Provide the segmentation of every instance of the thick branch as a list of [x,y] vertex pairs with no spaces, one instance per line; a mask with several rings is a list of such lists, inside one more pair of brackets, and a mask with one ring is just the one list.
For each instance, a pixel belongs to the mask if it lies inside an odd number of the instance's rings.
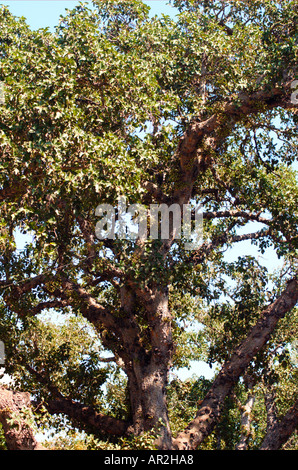
[[[123,436],[127,431],[129,424],[124,421],[113,418],[98,412],[92,406],[86,406],[73,400],[64,397],[56,386],[51,382],[47,376],[37,371],[29,365],[25,363],[26,369],[42,384],[46,386],[54,398],[45,404],[46,407],[50,413],[55,414],[61,413],[66,415],[78,426],[84,426],[96,433],[102,432],[117,436]],[[114,358],[102,358],[101,360],[105,362],[110,362],[116,359]]]
[[272,392],[268,392],[265,396],[265,404],[267,415],[267,434],[271,433],[271,432],[274,428],[278,422],[276,405],[275,398],[275,394]]
[[77,218],[79,225],[87,246],[88,254],[88,265],[91,266],[96,256],[95,245],[95,233],[93,228],[88,220],[80,216],[77,216]]
[[214,237],[210,242],[206,242],[201,245],[198,249],[193,252],[192,257],[192,261],[196,264],[202,263],[214,249],[224,246],[229,243],[230,244],[250,240],[257,240],[270,234],[270,229],[264,230],[263,228],[262,230],[245,234],[237,235],[229,235],[229,230],[221,234]]
[[37,315],[46,309],[57,308],[62,308],[68,305],[68,302],[65,300],[52,300],[54,301],[49,301],[41,302],[37,305],[31,308],[30,310],[30,314],[33,315]]
[[111,417],[98,412],[93,407],[84,405],[69,399],[60,399],[56,400],[51,400],[45,405],[48,411],[52,414],[62,414],[66,415],[78,426],[82,425],[97,434],[99,433],[103,433],[115,436],[123,436],[128,433],[129,424],[128,422]]
[[212,430],[219,418],[225,398],[231,391],[255,355],[262,349],[269,339],[280,319],[295,306],[298,300],[298,280],[295,278],[289,282],[279,298],[264,310],[259,320],[241,344],[234,352],[231,357],[224,365],[215,380],[210,390],[203,401],[195,419],[189,424],[185,430],[178,435],[174,443],[175,448],[180,449],[196,449],[203,441]]
[[267,434],[259,450],[279,450],[287,441],[293,432],[297,429],[298,425],[298,399],[295,404],[291,407],[283,418],[273,426]]
[[[148,182],[144,182],[143,185],[144,189],[150,194],[150,198],[152,195],[158,203],[166,203],[166,204],[171,202],[170,198],[164,194],[161,188],[157,185],[151,182],[147,181]],[[146,198],[147,197],[143,198],[146,199]]]
[[174,200],[180,204],[184,204],[188,202],[191,195],[192,188],[198,174],[205,171],[212,164],[211,154],[216,151],[237,123],[244,117],[260,112],[261,107],[268,109],[273,109],[280,106],[280,107],[292,109],[294,105],[289,98],[291,90],[291,81],[280,87],[275,87],[270,90],[266,89],[261,89],[250,94],[243,91],[238,94],[237,98],[223,104],[221,110],[203,121],[194,120],[187,128],[179,143],[177,151],[177,156],[180,162],[180,173],[174,193]]
[[3,281],[1,286],[5,289],[9,288],[10,286],[13,293],[13,297],[14,296],[18,298],[22,296],[24,294],[31,291],[31,290],[44,283],[46,279],[46,275],[45,274],[41,274],[34,277],[35,278],[30,278],[22,281],[17,284],[15,284],[10,281]]
[[241,410],[241,434],[239,442],[234,449],[239,450],[247,450],[248,445],[248,441],[251,431],[251,423],[253,406],[255,401],[255,395],[251,393],[250,392],[244,406],[243,406]]
[[101,327],[103,324],[106,328],[110,328],[112,332],[117,325],[113,316],[109,310],[100,304],[87,292],[81,286],[77,284],[73,281],[65,278],[63,284],[63,292],[61,292],[61,296],[62,295],[70,300],[70,306],[73,295],[78,298],[80,302],[80,308],[84,317],[89,321],[96,327]]
[[218,211],[204,212],[202,217],[208,220],[209,220],[217,218],[227,218],[231,217],[242,218],[259,222],[264,224],[269,225],[272,221],[252,212],[247,212],[243,210],[226,210],[224,211]]

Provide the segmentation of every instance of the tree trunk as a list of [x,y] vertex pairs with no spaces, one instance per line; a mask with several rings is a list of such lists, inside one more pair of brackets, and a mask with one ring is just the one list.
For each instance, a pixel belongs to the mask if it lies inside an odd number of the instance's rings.
[[155,429],[160,436],[157,442],[158,448],[166,450],[172,448],[172,442],[167,409],[166,394],[168,370],[157,362],[153,356],[149,363],[133,361],[133,365],[132,370],[128,372],[128,384],[130,395],[133,425],[133,430],[136,435],[140,435],[143,432]]
[[0,422],[3,428],[6,444],[8,450],[45,450],[45,448],[38,443],[35,438],[32,430],[26,422],[26,419],[20,414],[23,412],[30,409],[30,397],[28,393],[14,392],[1,388],[0,389]]
[[[169,369],[171,364],[173,346],[171,328],[171,317],[168,306],[168,292],[152,291],[144,303],[147,315],[147,337],[139,333],[134,339],[130,327],[123,332],[125,354],[121,356],[125,364],[125,371],[127,375],[133,426],[133,432],[138,435],[145,431],[156,429],[160,436],[157,444],[160,449],[172,449],[172,441],[167,409],[167,403],[166,399]],[[126,294],[126,306],[132,309],[132,302],[127,300]]]

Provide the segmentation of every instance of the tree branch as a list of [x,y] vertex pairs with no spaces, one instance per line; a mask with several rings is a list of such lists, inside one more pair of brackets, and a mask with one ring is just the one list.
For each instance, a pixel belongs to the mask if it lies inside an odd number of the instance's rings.
[[275,426],[278,421],[277,414],[275,398],[275,394],[272,390],[271,392],[266,393],[264,398],[267,415],[267,434],[269,434]]
[[269,431],[265,437],[263,442],[260,447],[260,450],[277,450],[281,448],[287,441],[293,432],[297,429],[298,425],[298,399],[294,404],[280,421],[275,423],[275,425],[271,427]]
[[[152,182],[147,181],[143,183],[143,187],[149,194],[155,198],[158,203],[166,203],[166,204],[171,202],[170,198],[164,194],[160,187]],[[146,196],[143,198],[146,199]]]
[[73,421],[76,426],[82,427],[86,427],[96,434],[103,433],[115,436],[123,436],[128,433],[130,423],[125,421],[108,416],[98,412],[93,407],[84,405],[70,399],[62,398],[64,399],[51,400],[44,405],[51,414],[59,414],[61,413],[68,416]]
[[209,220],[217,218],[224,218],[233,217],[242,218],[255,221],[269,225],[272,221],[252,212],[247,212],[243,210],[227,210],[223,211],[216,211],[204,212],[202,217],[208,220]]
[[229,235],[229,228],[227,231],[215,237],[209,242],[203,243],[198,249],[194,251],[191,257],[192,261],[196,264],[203,262],[212,251],[214,249],[218,247],[223,246],[228,243],[235,243],[248,240],[256,240],[263,237],[270,235],[270,229],[262,230],[245,234],[237,235]]
[[[51,414],[66,414],[77,425],[83,424],[96,433],[102,432],[117,436],[121,436],[126,433],[129,425],[127,422],[113,418],[98,412],[93,407],[84,405],[68,398],[64,397],[56,386],[50,381],[48,377],[37,371],[24,361],[25,368],[42,384],[45,385],[55,399],[44,402],[44,405]],[[110,362],[116,358],[102,358],[101,360],[105,362]]]
[[188,202],[191,195],[192,188],[198,174],[205,171],[209,168],[212,163],[211,154],[216,151],[237,123],[246,116],[259,113],[261,105],[267,109],[273,109],[279,106],[288,109],[294,109],[295,105],[290,101],[291,87],[291,82],[287,82],[282,86],[269,89],[262,88],[254,92],[250,93],[242,91],[232,100],[223,104],[221,110],[203,121],[196,120],[192,121],[184,133],[179,143],[176,154],[180,162],[180,172],[178,182],[174,191],[174,200],[180,204],[184,204]]
[[241,434],[240,439],[238,443],[235,448],[235,450],[247,450],[249,438],[251,433],[251,426],[252,412],[255,400],[255,396],[250,390],[247,399],[245,403],[241,408]]
[[69,300],[69,304],[72,305],[74,299],[73,295],[79,299],[80,303],[80,309],[82,312],[83,316],[95,326],[100,328],[103,324],[107,328],[114,332],[117,325],[114,317],[108,308],[106,308],[100,304],[83,288],[68,278],[64,277],[63,280],[63,290],[60,294],[62,298],[66,298]]
[[40,274],[42,275],[38,275],[33,278],[29,278],[24,280],[20,282],[15,283],[11,281],[1,281],[1,285],[0,286],[4,288],[2,289],[6,289],[10,286],[13,293],[13,295],[19,298],[20,297],[24,294],[31,291],[31,290],[44,283],[46,279],[46,275],[44,274]]
[[62,308],[66,306],[68,306],[68,302],[65,300],[52,300],[54,301],[49,301],[41,302],[37,305],[31,308],[30,310],[30,314],[36,316],[34,315],[38,315],[41,312],[46,309],[55,308]]
[[262,349],[269,339],[275,328],[279,320],[285,316],[296,304],[298,300],[298,281],[294,277],[287,285],[285,289],[277,300],[271,304],[263,311],[259,320],[244,340],[234,352],[231,357],[223,366],[216,378],[211,388],[203,401],[195,419],[189,424],[185,430],[178,435],[174,442],[174,447],[181,450],[186,449],[196,449],[213,429],[220,416],[221,409],[223,405],[225,398],[231,391],[255,355]]

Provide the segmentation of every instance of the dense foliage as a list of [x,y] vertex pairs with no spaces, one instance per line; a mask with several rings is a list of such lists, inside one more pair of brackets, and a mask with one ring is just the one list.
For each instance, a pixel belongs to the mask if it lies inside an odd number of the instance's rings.
[[[292,85],[297,68],[297,9],[294,1],[224,1],[174,0],[178,16],[149,17],[149,7],[138,0],[120,1],[94,1],[92,8],[82,3],[62,17],[54,33],[46,29],[30,30],[24,18],[15,18],[4,5],[0,10],[0,79],[5,85],[5,102],[0,107],[0,276],[0,338],[5,344],[5,373],[13,377],[11,387],[31,394],[36,426],[58,435],[47,444],[52,448],[97,449],[155,448],[166,415],[140,417],[134,408],[138,399],[135,384],[139,364],[157,366],[159,379],[165,373],[161,391],[166,394],[169,427],[175,438],[193,419],[214,381],[198,376],[182,382],[177,376],[179,369],[201,360],[216,368],[215,376],[223,364],[232,359],[235,348],[246,338],[266,307],[279,299],[297,274],[297,147],[297,106],[291,102]],[[208,449],[235,449],[242,438],[245,448],[258,449],[274,424],[281,420],[297,398],[297,309],[292,306],[244,369],[223,401],[217,423],[199,446]],[[131,203],[200,204],[204,212],[204,238],[195,251],[185,251],[183,240],[162,240],[96,239],[96,206],[106,203],[116,208],[121,194]],[[70,407],[70,401],[132,425],[120,435],[94,424]],[[264,255],[269,247],[282,261],[271,273],[249,247],[250,241]],[[253,396],[249,427],[243,427],[243,406]],[[234,260],[229,257],[231,247],[243,243],[243,254]],[[284,446],[298,448],[294,433]],[[27,236],[25,246],[19,249],[20,234]]]

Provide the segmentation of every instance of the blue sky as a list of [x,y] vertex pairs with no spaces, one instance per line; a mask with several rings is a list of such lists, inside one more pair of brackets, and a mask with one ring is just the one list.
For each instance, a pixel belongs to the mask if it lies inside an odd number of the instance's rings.
[[[49,27],[52,31],[57,24],[58,24],[60,15],[64,15],[66,9],[72,9],[79,4],[79,0],[75,1],[71,0],[29,0],[31,1],[23,0],[0,0],[0,4],[3,4],[9,6],[11,12],[17,16],[24,16],[32,29],[44,28]],[[165,13],[163,14],[173,15],[175,9],[168,4],[168,0],[146,0],[145,3],[149,5],[151,9],[151,15]],[[91,7],[93,2],[86,2],[84,3],[90,3]]]

